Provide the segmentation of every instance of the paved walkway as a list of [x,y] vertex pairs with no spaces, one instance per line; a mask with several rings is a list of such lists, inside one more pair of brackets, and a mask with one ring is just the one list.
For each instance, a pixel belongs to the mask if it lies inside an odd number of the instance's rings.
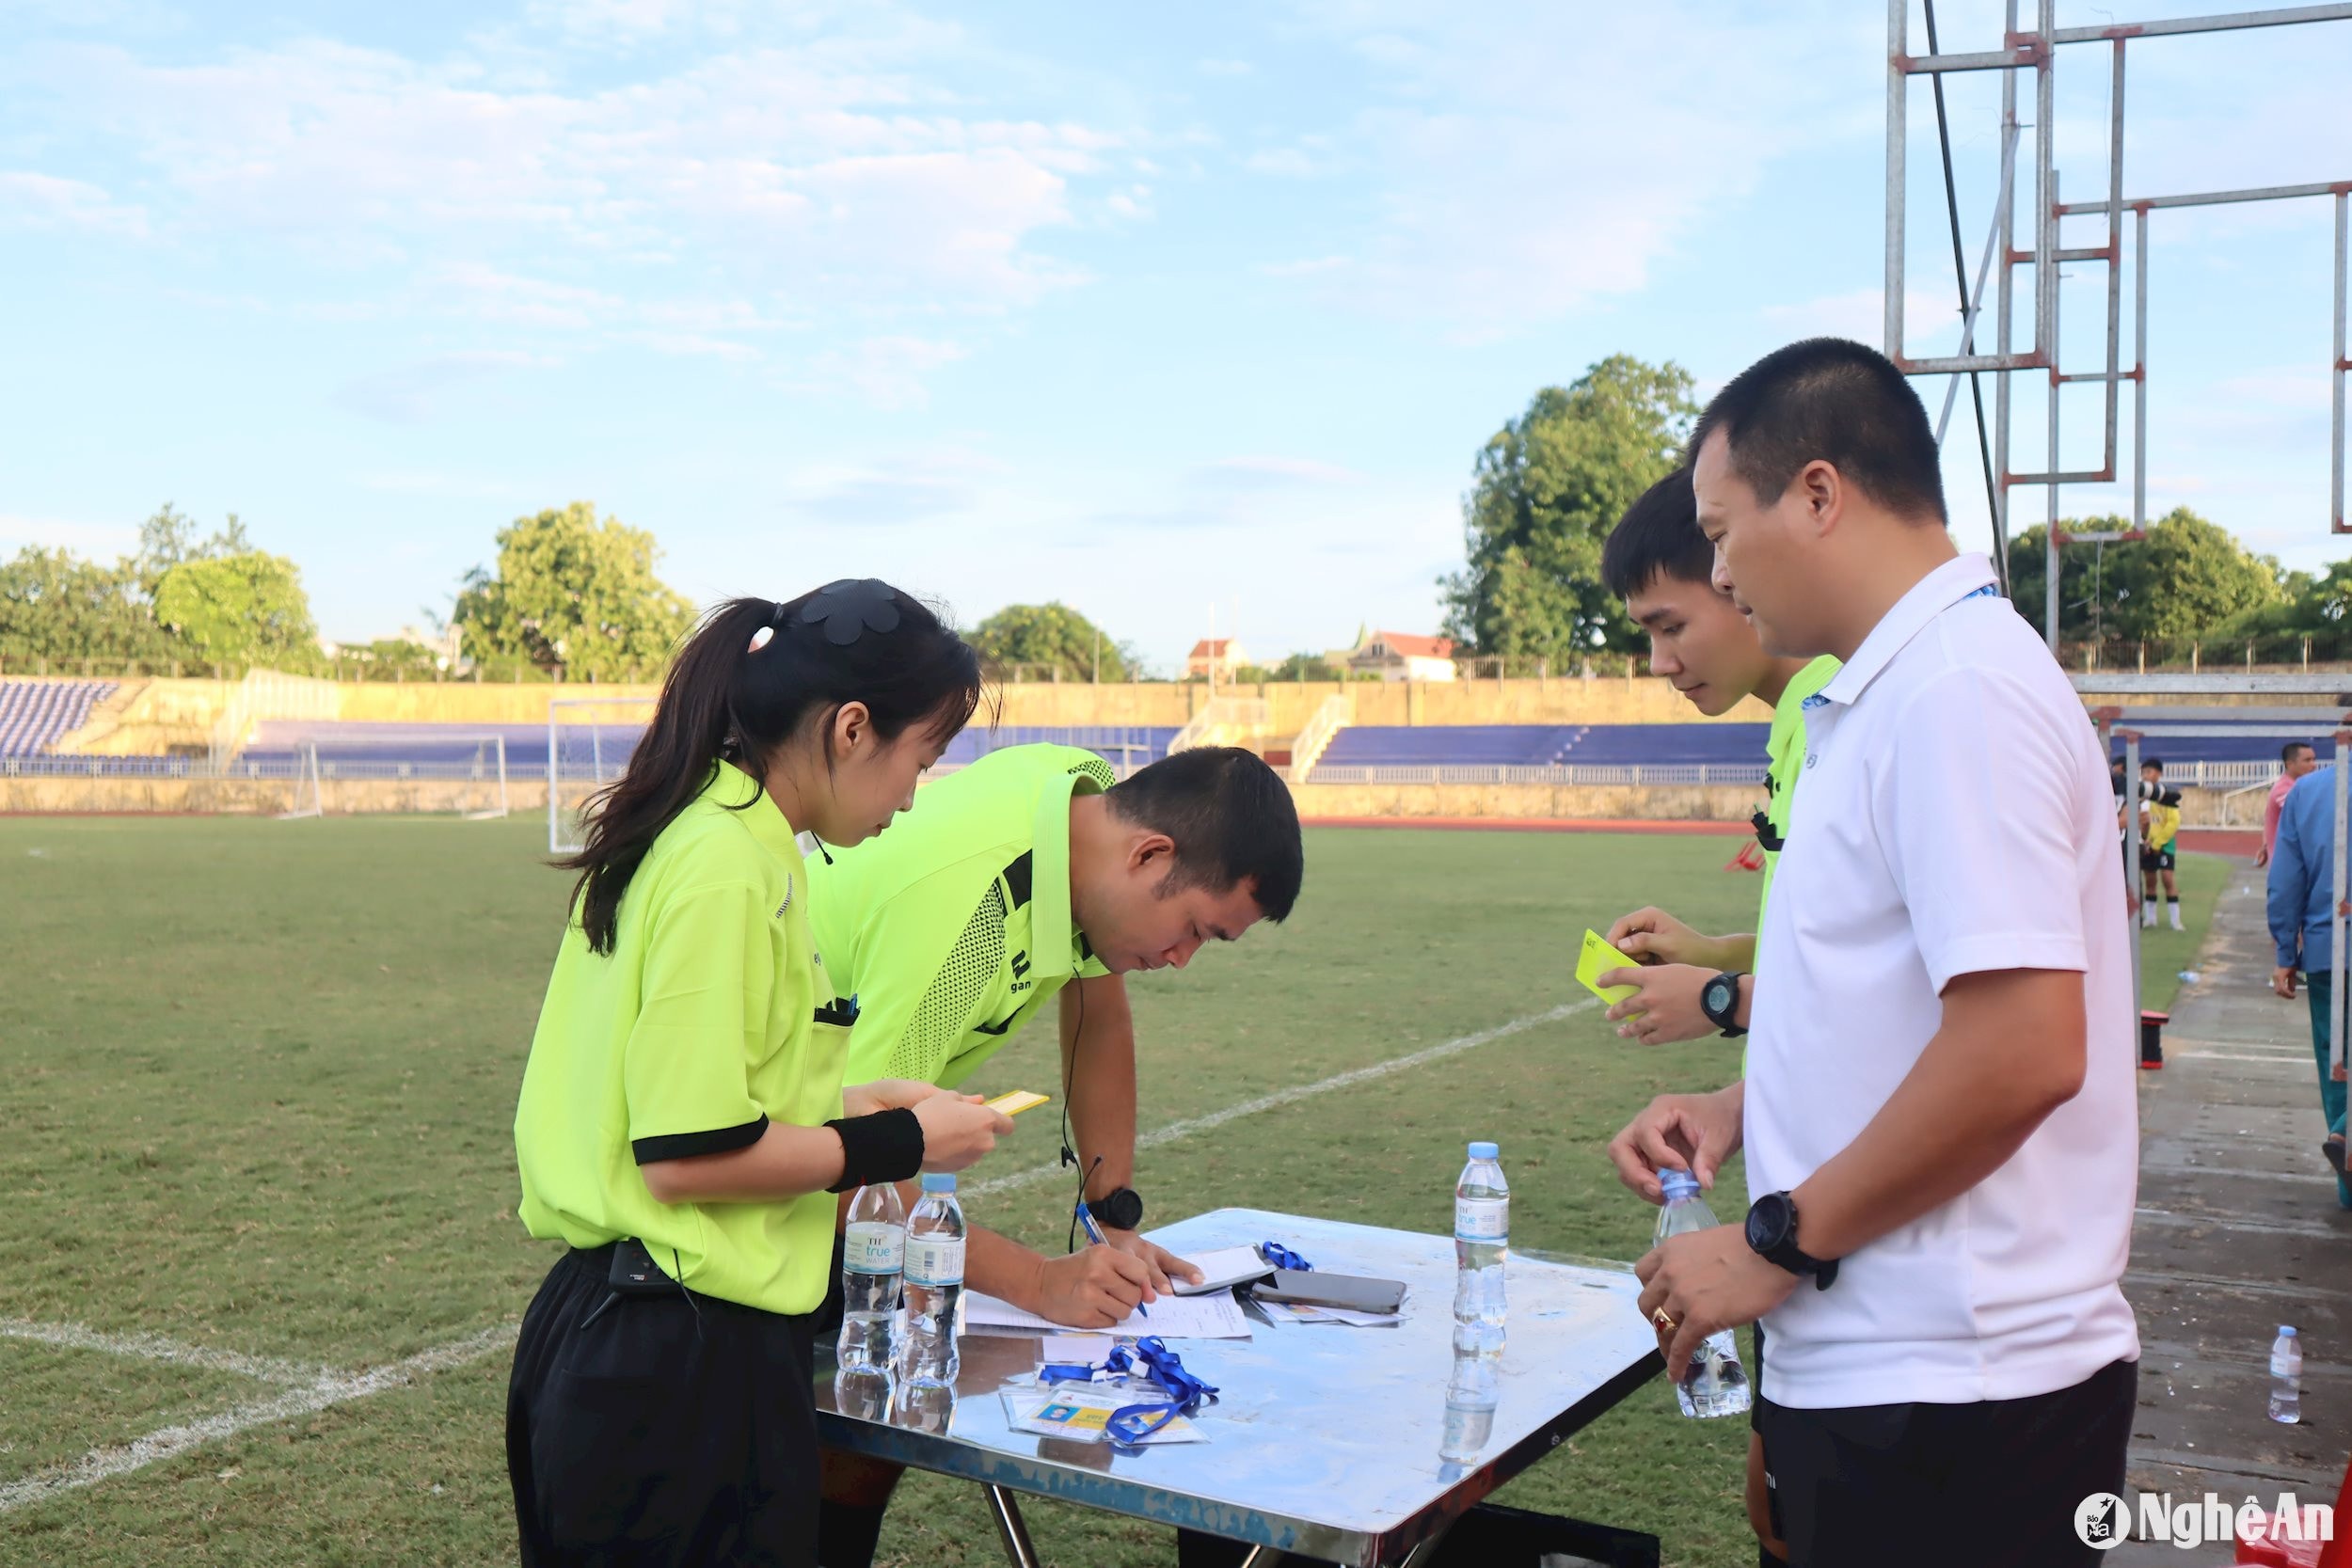
[[[2193,984],[2185,986],[2166,1036],[2166,1069],[2141,1073],[2142,1164],[2132,1261],[2125,1287],[2138,1312],[2142,1339],[2140,1399],[2129,1469],[2133,1487],[2186,1500],[2216,1491],[2235,1505],[2250,1494],[2267,1504],[2284,1488],[2309,1501],[2332,1502],[2352,1444],[2352,1213],[2338,1208],[2332,1178],[2317,1151],[2323,1132],[2305,1005],[2272,995],[2260,873],[2235,860]],[[2266,1419],[2268,1350],[2280,1323],[2295,1323],[2306,1342],[2302,1425],[2282,1427]],[[2196,1568],[2233,1560],[2230,1544],[2190,1552],[2167,1544],[2134,1542],[2103,1559],[2117,1568]]]

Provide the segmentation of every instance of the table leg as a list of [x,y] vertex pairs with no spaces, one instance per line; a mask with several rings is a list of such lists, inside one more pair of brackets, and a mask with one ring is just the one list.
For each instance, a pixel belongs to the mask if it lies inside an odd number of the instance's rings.
[[1031,1542],[1016,1500],[1010,1492],[993,1484],[983,1486],[992,1516],[996,1526],[1009,1560],[1016,1568],[1041,1568]]

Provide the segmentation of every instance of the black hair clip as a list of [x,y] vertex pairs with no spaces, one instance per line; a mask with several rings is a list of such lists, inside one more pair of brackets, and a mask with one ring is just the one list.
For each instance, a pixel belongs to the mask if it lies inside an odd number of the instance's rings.
[[800,610],[799,619],[803,625],[821,623],[827,641],[837,646],[851,645],[866,629],[886,634],[896,629],[901,619],[892,588],[879,579],[840,579],[818,589]]

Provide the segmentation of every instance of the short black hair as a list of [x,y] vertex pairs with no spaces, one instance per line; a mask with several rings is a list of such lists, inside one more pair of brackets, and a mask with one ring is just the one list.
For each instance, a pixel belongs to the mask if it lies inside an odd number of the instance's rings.
[[1774,350],[1737,375],[1713,398],[1693,429],[1687,452],[1692,463],[1708,437],[1720,430],[1726,437],[1731,468],[1752,487],[1761,504],[1773,505],[1806,463],[1828,461],[1846,482],[1881,505],[1905,517],[1947,522],[1938,447],[1924,406],[1907,377],[1883,355],[1851,340],[1816,337]]
[[2164,765],[2161,759],[2153,756],[2142,755],[2139,765],[2142,769],[2153,768],[2161,774]]
[[1287,784],[1263,758],[1238,747],[1201,747],[1175,752],[1135,772],[1107,791],[1106,800],[1120,818],[1167,835],[1174,843],[1176,859],[1168,890],[1204,884],[1220,893],[1249,879],[1256,903],[1266,917],[1279,924],[1293,909],[1303,879],[1303,847],[1296,810]]
[[1699,528],[1689,467],[1678,467],[1648,489],[1629,506],[1604,541],[1599,570],[1608,593],[1624,601],[1663,580],[1712,584],[1713,549]]
[[2280,754],[2281,765],[2290,765],[2294,762],[2296,752],[2308,751],[2316,754],[2315,748],[2311,742],[2297,740],[2289,742],[2282,747]]

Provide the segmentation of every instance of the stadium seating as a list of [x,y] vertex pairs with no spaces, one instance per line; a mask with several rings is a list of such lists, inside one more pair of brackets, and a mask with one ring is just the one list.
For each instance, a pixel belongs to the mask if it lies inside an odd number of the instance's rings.
[[0,680],[0,755],[30,755],[43,752],[59,737],[81,728],[93,706],[112,695],[118,683],[107,681]]
[[1318,768],[1340,767],[1600,766],[1761,765],[1768,728],[1765,724],[1634,725],[1354,726],[1340,731],[1317,764]]
[[[2168,763],[2234,763],[2277,762],[2285,740],[2272,734],[2250,734],[2247,736],[2176,737],[2150,735],[2141,743],[2142,755],[2159,757]],[[2326,709],[2306,737],[2324,761],[2332,756],[2336,709]],[[2234,727],[2241,723],[2249,728],[2277,729],[2276,721],[2235,721],[2226,717],[2226,709],[2210,722],[2213,727]],[[2114,738],[2110,753],[2118,759],[2124,755],[2123,741]]]

